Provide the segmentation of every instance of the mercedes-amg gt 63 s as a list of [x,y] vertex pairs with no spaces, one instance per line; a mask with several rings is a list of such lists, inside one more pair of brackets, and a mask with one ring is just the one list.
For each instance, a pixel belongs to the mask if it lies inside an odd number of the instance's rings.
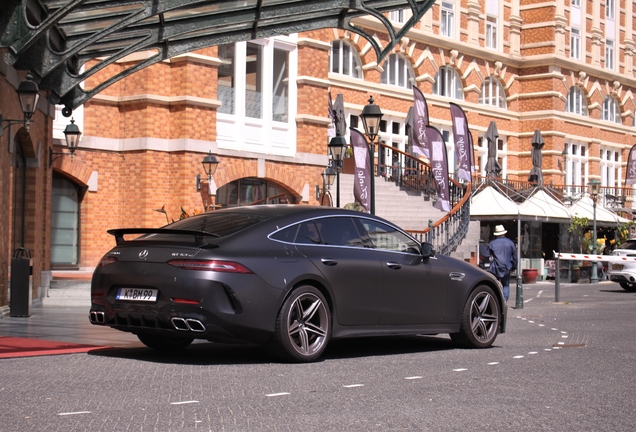
[[167,350],[184,349],[195,339],[222,342],[244,342],[261,344],[273,354],[288,361],[307,362],[319,359],[331,339],[364,336],[449,334],[456,344],[466,347],[486,348],[492,345],[498,334],[505,331],[507,308],[499,282],[489,273],[474,265],[446,256],[435,255],[431,244],[419,242],[394,224],[373,215],[341,209],[300,205],[270,205],[222,209],[187,218],[160,228],[110,229],[117,245],[101,259],[92,277],[90,323],[135,333],[140,341],[152,348]]

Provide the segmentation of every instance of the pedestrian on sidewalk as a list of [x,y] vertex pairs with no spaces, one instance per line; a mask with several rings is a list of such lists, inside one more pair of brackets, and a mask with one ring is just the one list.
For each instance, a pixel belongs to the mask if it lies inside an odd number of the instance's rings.
[[492,260],[489,270],[501,283],[503,287],[503,292],[506,302],[509,298],[509,290],[510,272],[517,269],[517,251],[514,242],[506,237],[507,230],[501,225],[497,225],[493,234],[496,238],[490,242],[489,247],[490,253]]

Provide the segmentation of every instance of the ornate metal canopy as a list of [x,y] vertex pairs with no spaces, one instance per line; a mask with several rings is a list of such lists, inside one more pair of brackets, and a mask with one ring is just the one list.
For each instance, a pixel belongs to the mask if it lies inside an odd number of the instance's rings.
[[[8,48],[4,60],[16,69],[30,71],[42,90],[50,90],[50,99],[52,103],[65,105],[64,114],[70,116],[72,110],[113,83],[141,69],[166,59],[195,50],[216,45],[295,33],[323,28],[339,28],[354,32],[365,38],[373,47],[380,62],[433,4],[434,0],[139,0],[3,0],[0,15],[0,48]],[[82,89],[81,83],[109,65],[131,54],[144,51],[156,53],[150,57],[100,83],[90,90]],[[364,15],[375,17],[385,28],[390,42],[384,47],[368,32],[352,23],[353,19]],[[411,11],[411,18],[397,30],[383,13],[406,8]],[[90,67],[81,68],[91,60]]]

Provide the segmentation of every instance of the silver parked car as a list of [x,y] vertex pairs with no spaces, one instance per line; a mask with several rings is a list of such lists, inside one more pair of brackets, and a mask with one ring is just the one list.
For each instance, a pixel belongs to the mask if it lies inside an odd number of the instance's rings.
[[[613,262],[608,263],[608,274],[609,280],[620,284],[623,289],[631,292],[636,291],[636,260],[631,260],[619,263]],[[636,239],[630,239],[616,248],[612,253],[613,256],[636,257]]]

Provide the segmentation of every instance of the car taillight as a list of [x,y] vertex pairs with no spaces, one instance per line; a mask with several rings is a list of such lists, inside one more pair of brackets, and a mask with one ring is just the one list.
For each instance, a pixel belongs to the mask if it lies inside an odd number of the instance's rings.
[[114,263],[118,262],[117,258],[110,256],[104,256],[100,261],[97,266],[100,267],[106,266]]
[[215,260],[169,260],[167,264],[188,270],[211,271],[221,272],[238,273],[248,274],[253,272],[251,270],[241,264],[235,262]]

